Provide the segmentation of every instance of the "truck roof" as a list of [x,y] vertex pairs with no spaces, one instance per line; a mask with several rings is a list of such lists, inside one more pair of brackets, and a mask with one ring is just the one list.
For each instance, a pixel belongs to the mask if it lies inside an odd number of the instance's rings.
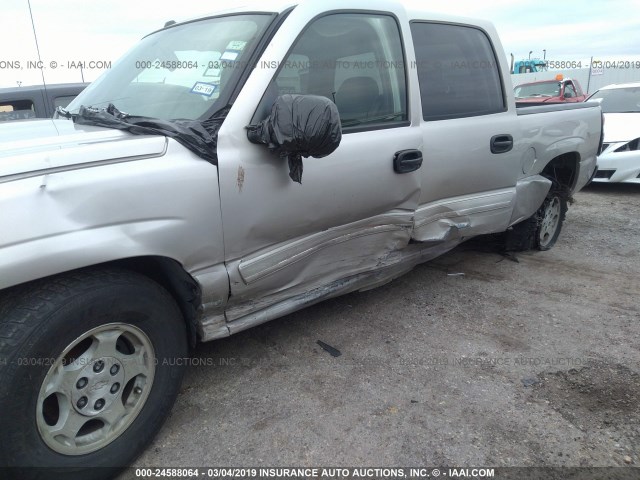
[[[420,19],[425,19],[446,22],[476,25],[486,29],[492,29],[493,25],[488,21],[471,18],[440,13],[417,7],[413,4],[407,5],[402,2],[394,0],[347,0],[326,0],[322,2],[322,11],[353,9],[360,9],[370,11],[393,11],[404,10],[409,20]],[[207,14],[180,20],[176,20],[176,24],[170,25],[164,28],[170,28],[174,26],[220,15],[235,13],[282,13],[288,9],[294,7],[318,4],[318,0],[300,0],[296,1],[286,0],[266,0],[262,1],[250,0],[244,6],[214,10]]]

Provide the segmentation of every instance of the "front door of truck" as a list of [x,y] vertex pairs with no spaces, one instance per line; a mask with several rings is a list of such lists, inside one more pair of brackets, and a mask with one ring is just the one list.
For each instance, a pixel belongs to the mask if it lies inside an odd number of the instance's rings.
[[[312,10],[322,6],[296,7],[270,44],[272,51],[282,47],[282,59],[270,73],[256,67],[220,130],[218,148],[222,213],[227,264],[230,276],[231,296],[226,314],[231,329],[235,321],[271,306],[287,311],[282,301],[297,295],[311,295],[314,290],[369,270],[384,262],[390,253],[407,245],[409,241],[413,215],[420,195],[420,173],[418,169],[402,173],[394,172],[394,156],[399,152],[409,150],[419,152],[422,142],[419,128],[411,127],[409,119],[407,78],[399,25],[394,16],[375,13],[330,13],[318,17]],[[301,185],[290,180],[288,163],[270,153],[265,146],[252,144],[247,140],[245,126],[260,121],[268,114],[275,98],[281,94],[309,94],[325,96],[335,102],[339,110],[343,128],[342,142],[335,152],[324,158],[305,158]],[[287,33],[295,30],[299,35]]]

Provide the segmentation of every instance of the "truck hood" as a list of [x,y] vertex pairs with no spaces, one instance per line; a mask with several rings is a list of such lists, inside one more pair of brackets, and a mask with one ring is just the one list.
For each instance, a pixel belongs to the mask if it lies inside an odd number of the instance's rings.
[[76,125],[71,120],[61,119],[32,120],[0,123],[0,177],[38,172],[46,173],[50,171],[55,171],[72,169],[76,166],[102,162],[124,161],[142,157],[161,155],[166,150],[167,138],[159,135],[137,136],[119,130],[90,126]]
[[625,142],[633,140],[640,137],[640,113],[605,113],[604,136],[604,142],[608,143]]

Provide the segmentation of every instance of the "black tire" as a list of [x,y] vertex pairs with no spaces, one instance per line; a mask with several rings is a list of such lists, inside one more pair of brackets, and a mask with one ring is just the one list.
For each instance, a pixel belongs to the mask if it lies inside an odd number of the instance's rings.
[[[4,470],[3,478],[90,479],[112,478],[120,469],[128,465],[147,447],[166,419],[178,394],[188,353],[186,328],[179,309],[172,297],[160,286],[142,275],[119,269],[82,271],[37,282],[6,291],[0,301],[0,409],[3,419],[0,435],[0,470]],[[99,332],[78,344],[77,355],[87,344],[114,345],[119,356],[122,349],[132,349],[124,354],[133,354],[135,349],[142,352],[144,374],[134,377],[125,385],[125,371],[132,361],[110,371],[122,376],[122,385],[103,412],[127,408],[131,402],[130,415],[112,423],[123,431],[111,426],[100,442],[110,442],[93,452],[79,454],[64,454],[55,450],[66,446],[55,435],[41,434],[43,418],[47,424],[62,422],[61,418],[56,419],[65,403],[58,404],[57,393],[43,401],[37,397],[47,395],[43,382],[47,377],[47,386],[61,370],[51,368],[65,350],[89,332]],[[71,395],[83,395],[74,390],[80,383],[73,384],[73,375],[91,368],[95,371],[100,360],[86,353],[72,364],[68,356],[66,365],[79,368],[68,374]],[[96,380],[86,391],[107,398],[104,388],[105,382]],[[85,410],[79,413],[68,407],[74,400],[67,403],[68,415],[83,421]],[[136,333],[145,343],[138,347],[133,344]],[[92,366],[80,371],[82,357]],[[99,444],[84,440],[86,449]],[[100,422],[99,417],[90,427],[96,430]],[[69,448],[76,449],[75,436]],[[109,335],[109,341],[96,341]],[[99,440],[101,430],[94,434]],[[150,352],[156,358],[149,361]],[[96,401],[91,408],[98,408]]]
[[546,197],[542,205],[533,216],[513,226],[506,234],[505,251],[519,251],[536,250],[545,251],[551,249],[555,244],[560,234],[568,207],[567,193],[555,185]]

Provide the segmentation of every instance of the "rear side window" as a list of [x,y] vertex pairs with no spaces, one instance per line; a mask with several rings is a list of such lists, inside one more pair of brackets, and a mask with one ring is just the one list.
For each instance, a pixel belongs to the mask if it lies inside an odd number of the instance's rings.
[[487,36],[482,30],[472,27],[456,25],[419,22],[411,22],[411,28],[416,56],[416,66],[418,73],[422,103],[423,118],[429,121],[483,115],[505,111],[505,103],[501,83],[498,64],[491,44]]
[[327,15],[312,22],[296,41],[264,96],[254,116],[254,122],[266,118],[278,94],[307,94],[324,96],[335,102],[339,111],[343,128],[353,127],[359,130],[374,128],[399,126],[408,119],[407,106],[405,65],[399,28],[394,18],[386,15],[341,13]]

